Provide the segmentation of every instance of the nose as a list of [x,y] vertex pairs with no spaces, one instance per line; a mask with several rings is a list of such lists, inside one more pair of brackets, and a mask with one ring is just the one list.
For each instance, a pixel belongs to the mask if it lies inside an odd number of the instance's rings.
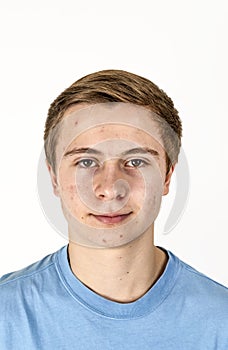
[[123,173],[120,168],[120,167],[115,160],[108,160],[103,163],[102,167],[99,168],[94,175],[94,192],[96,197],[104,201],[110,201],[114,199],[119,200],[126,198],[128,191],[128,184],[124,178]]

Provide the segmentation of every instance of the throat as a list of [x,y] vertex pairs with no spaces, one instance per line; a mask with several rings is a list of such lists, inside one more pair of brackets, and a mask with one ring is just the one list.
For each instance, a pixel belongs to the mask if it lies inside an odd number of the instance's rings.
[[100,250],[79,246],[76,247],[69,244],[68,251],[68,256],[71,269],[75,276],[88,288],[97,294],[109,300],[121,303],[127,303],[135,301],[147,293],[153,286],[162,274],[165,268],[167,261],[167,257],[165,252],[151,244],[150,249],[140,249],[132,251],[128,255],[125,249],[105,250]]

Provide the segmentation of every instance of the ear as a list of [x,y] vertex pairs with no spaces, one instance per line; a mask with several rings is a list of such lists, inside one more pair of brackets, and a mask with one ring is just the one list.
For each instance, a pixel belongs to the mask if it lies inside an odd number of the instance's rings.
[[59,197],[59,187],[58,183],[57,178],[53,170],[51,165],[48,162],[46,158],[46,163],[51,179],[53,190],[54,194]]
[[174,171],[176,164],[175,164],[171,166],[169,171],[166,176],[165,179],[163,190],[163,195],[167,195],[169,192],[169,188],[171,180],[172,175]]

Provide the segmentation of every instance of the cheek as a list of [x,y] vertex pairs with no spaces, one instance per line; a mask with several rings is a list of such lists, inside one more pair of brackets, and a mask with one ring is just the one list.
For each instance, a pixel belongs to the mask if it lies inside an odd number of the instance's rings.
[[75,182],[75,177],[70,174],[62,170],[60,170],[59,175],[60,194],[60,195],[63,201],[67,201],[67,202],[71,201],[75,201],[76,196],[77,194],[77,190]]
[[59,182],[61,190],[61,192],[71,193],[71,194],[75,193],[76,188],[75,183],[75,176],[74,171],[73,171],[63,165],[59,168]]
[[68,215],[75,217],[77,217],[81,216],[82,212],[84,209],[83,203],[81,201],[76,191],[76,186],[74,185],[67,185],[61,188],[61,200],[64,205],[65,209],[65,212],[69,214]]
[[152,171],[147,173],[147,175],[145,177],[145,185],[144,183],[145,189],[145,199],[148,203],[148,204],[153,206],[157,203],[155,202],[160,202],[160,198],[162,197],[163,189],[163,182],[162,175],[159,168],[157,168]]
[[62,202],[64,205],[66,209],[71,215],[76,216],[80,215],[81,212],[83,208],[83,204],[80,199],[80,197],[78,193],[78,189],[76,184],[75,173],[74,169],[70,169],[67,167],[62,166],[59,170],[60,195]]
[[159,201],[160,198],[162,194],[162,189],[163,189],[162,185],[163,181],[160,169],[157,165],[154,168],[150,169],[145,169],[140,173],[139,173],[132,177],[129,183],[131,190],[131,194],[133,201],[137,202],[140,206],[141,206],[143,202],[147,202],[148,204],[152,205],[152,202]]
[[63,185],[61,188],[61,194],[60,192],[61,198],[61,199],[69,210],[71,211],[77,202],[77,197],[75,191],[75,186],[73,185]]
[[143,202],[145,195],[146,188],[146,184],[143,177],[141,176],[136,176],[130,180],[129,183],[131,193],[130,194],[132,198],[133,201],[139,203],[137,204],[141,204]]
[[76,190],[76,186],[74,185],[68,185],[64,188],[63,189],[64,193],[65,191],[66,196],[68,196],[72,201],[76,199],[76,194],[77,196]]

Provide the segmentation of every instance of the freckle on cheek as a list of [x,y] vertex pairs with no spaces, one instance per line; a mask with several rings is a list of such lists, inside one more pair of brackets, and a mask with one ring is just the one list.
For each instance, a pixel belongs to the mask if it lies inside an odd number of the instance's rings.
[[105,243],[108,242],[104,239],[101,240]]
[[73,190],[73,185],[70,185],[69,188],[71,190]]
[[124,236],[121,234],[120,237],[121,238]]

